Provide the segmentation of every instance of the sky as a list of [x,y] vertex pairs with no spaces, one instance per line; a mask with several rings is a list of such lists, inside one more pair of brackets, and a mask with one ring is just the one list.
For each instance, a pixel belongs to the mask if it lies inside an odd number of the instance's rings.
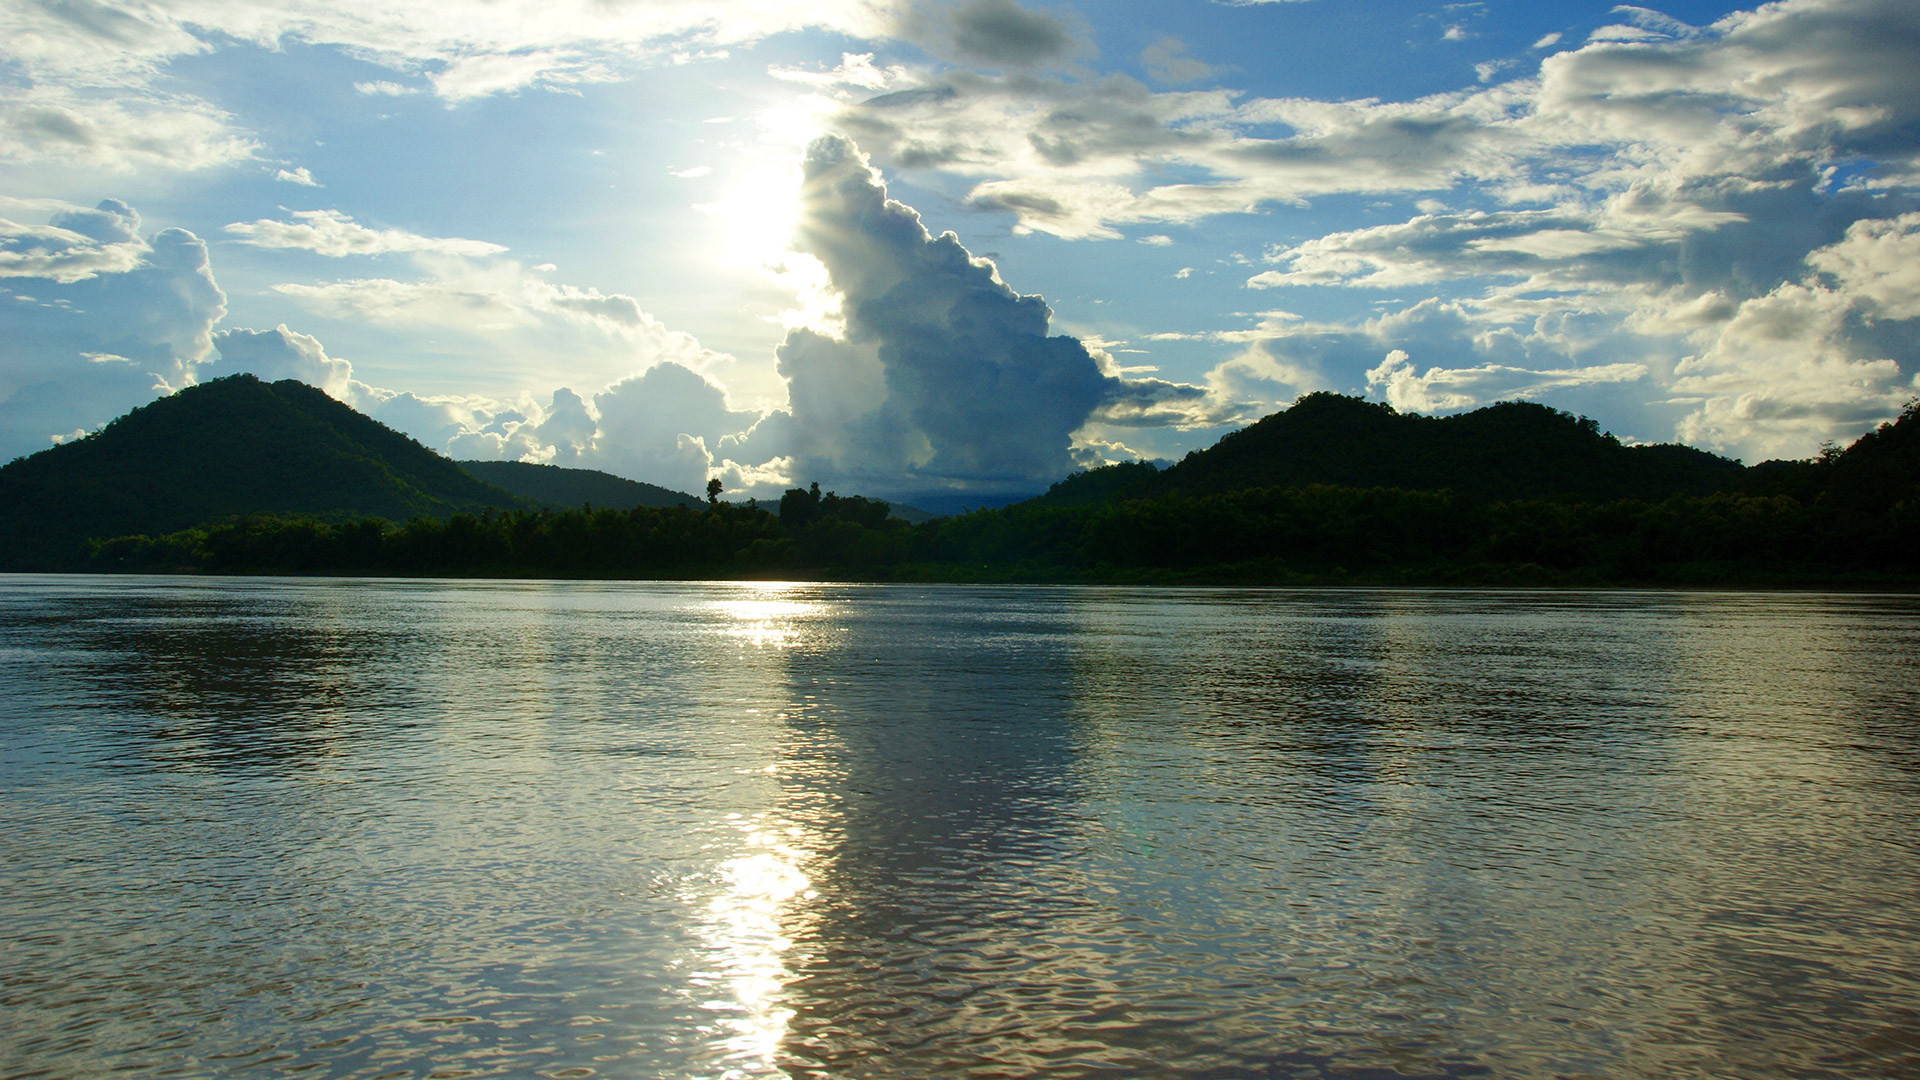
[[718,476],[730,498],[770,497],[795,484],[910,501],[1021,496],[1101,462],[1176,459],[1313,391],[1335,391],[1434,416],[1517,398],[1592,417],[1625,442],[1684,442],[1748,461],[1809,456],[1893,417],[1920,389],[1920,6],[1909,0],[1792,0],[1749,9],[1698,0],[1652,8],[1576,2],[871,0],[9,0],[0,6],[0,461],[47,448],[176,389],[238,372],[302,380],[456,458],[516,459],[591,468],[691,492]]

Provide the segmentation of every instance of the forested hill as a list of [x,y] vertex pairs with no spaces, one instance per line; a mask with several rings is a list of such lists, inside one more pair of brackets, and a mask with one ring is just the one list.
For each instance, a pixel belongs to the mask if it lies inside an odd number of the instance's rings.
[[0,467],[0,569],[29,569],[61,557],[82,538],[167,533],[235,515],[294,514],[334,520],[368,516],[396,520],[525,505],[518,498],[473,476],[450,460],[315,389],[292,379],[268,384],[251,375],[237,375],[193,386],[134,410],[86,439],[56,446]]
[[1521,499],[1599,503],[1623,498],[1657,502],[1672,495],[1701,495],[1742,486],[1746,472],[1741,463],[1681,445],[1629,446],[1599,431],[1595,422],[1533,403],[1507,402],[1444,418],[1401,413],[1386,405],[1330,393],[1314,393],[1162,471],[1145,464],[1111,466],[1074,476],[1056,485],[1040,499],[1055,505],[1082,505],[1165,494],[1209,495],[1256,488],[1298,488],[1312,485],[1413,490],[1449,490],[1466,497],[1489,501]]
[[625,508],[635,506],[662,508],[676,505],[697,508],[704,505],[700,499],[692,495],[594,470],[568,468],[522,462],[465,460],[456,463],[481,480],[541,505],[556,509],[576,509],[584,505]]

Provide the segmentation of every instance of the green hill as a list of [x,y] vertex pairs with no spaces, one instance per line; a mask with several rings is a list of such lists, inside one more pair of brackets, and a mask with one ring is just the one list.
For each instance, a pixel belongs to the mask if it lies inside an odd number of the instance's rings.
[[86,439],[54,447],[0,467],[0,570],[47,569],[65,565],[88,538],[167,533],[227,517],[254,514],[295,514],[335,520],[357,517],[407,518],[526,505],[514,495],[477,479],[450,460],[309,386],[290,379],[268,384],[250,375],[236,375],[191,387],[132,411]]
[[540,505],[558,509],[576,509],[586,504],[605,507],[629,508],[636,505],[657,508],[681,505],[696,508],[705,505],[698,497],[655,485],[631,480],[596,470],[568,468],[524,462],[462,460],[458,465],[477,478]]
[[1433,417],[1398,413],[1389,406],[1330,393],[1314,393],[1161,471],[1148,464],[1115,465],[1079,474],[1053,486],[1040,500],[1057,505],[1085,505],[1171,493],[1204,495],[1258,488],[1299,488],[1317,484],[1351,488],[1446,489],[1479,500],[1531,499],[1570,502],[1597,502],[1621,499],[1657,501],[1676,494],[1697,495],[1739,487],[1746,473],[1740,463],[1682,445],[1628,446],[1598,431],[1594,422],[1530,402],[1505,402],[1455,416]]

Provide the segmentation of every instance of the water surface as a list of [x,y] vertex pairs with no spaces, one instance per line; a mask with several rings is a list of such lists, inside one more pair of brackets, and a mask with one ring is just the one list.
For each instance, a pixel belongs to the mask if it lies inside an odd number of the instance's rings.
[[802,585],[0,577],[0,1076],[813,1077],[1844,1077],[1920,1075],[1920,599],[1818,595],[1070,589]]

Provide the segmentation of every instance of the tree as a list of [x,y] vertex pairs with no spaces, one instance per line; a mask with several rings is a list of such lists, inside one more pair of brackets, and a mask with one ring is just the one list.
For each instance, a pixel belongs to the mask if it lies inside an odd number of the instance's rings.
[[706,493],[710,505],[717,505],[721,494],[724,489],[723,483],[717,476],[707,482]]

